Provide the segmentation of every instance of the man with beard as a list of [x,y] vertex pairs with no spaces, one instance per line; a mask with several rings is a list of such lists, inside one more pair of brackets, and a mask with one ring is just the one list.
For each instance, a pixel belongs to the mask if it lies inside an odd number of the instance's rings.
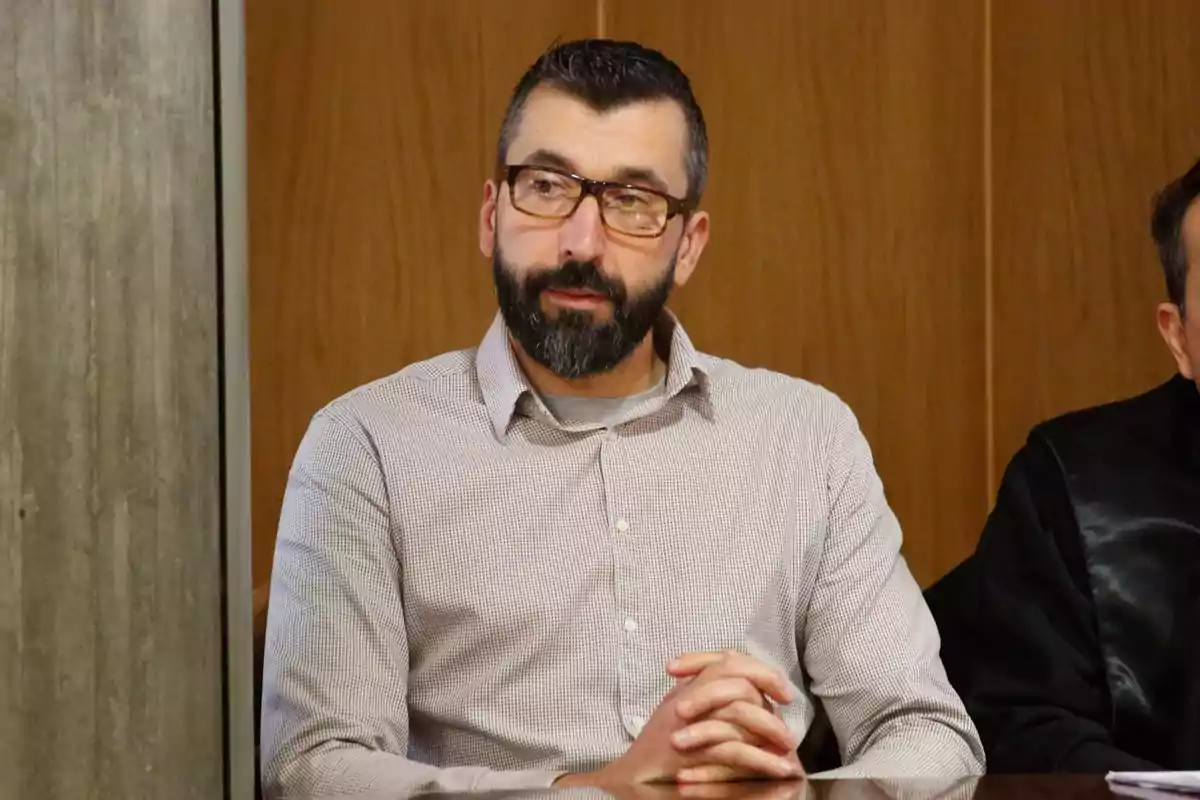
[[969,653],[954,678],[982,734],[991,770],[1006,772],[1105,773],[1112,770],[1200,769],[1200,391],[1200,165],[1199,161],[1157,196],[1150,227],[1166,279],[1167,300],[1157,307],[1157,324],[1179,374],[1140,396],[1070,413],[1037,425],[1008,466],[996,502],[972,559],[963,568],[958,606],[969,610],[954,622]]
[[541,56],[517,85],[502,127],[495,178],[485,183],[479,226],[481,250],[492,262],[500,311],[479,347],[422,362],[340,398],[315,415],[291,470],[276,547],[264,672],[263,763],[267,795],[342,793],[374,788],[414,791],[721,781],[801,776],[796,750],[822,703],[842,753],[841,776],[966,775],[983,769],[979,739],[943,671],[934,622],[899,552],[901,535],[852,412],[834,396],[811,383],[698,353],[665,304],[673,288],[689,281],[707,241],[710,217],[698,208],[707,166],[706,126],[685,75],[664,55],[633,43],[591,39],[561,45]]

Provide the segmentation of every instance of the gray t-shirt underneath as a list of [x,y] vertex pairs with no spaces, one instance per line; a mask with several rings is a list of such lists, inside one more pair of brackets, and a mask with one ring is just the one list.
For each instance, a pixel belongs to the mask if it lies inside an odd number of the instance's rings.
[[542,399],[548,409],[561,423],[594,424],[607,427],[619,423],[633,408],[650,399],[661,396],[665,389],[665,372],[656,385],[640,393],[621,397],[596,397],[549,395],[542,395]]

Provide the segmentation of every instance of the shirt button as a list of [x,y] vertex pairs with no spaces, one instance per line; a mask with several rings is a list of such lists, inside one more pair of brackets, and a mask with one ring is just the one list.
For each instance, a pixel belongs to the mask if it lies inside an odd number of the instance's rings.
[[637,630],[637,622],[632,618],[627,618],[624,622],[624,626],[625,630],[629,632],[633,632]]
[[645,725],[646,720],[644,718],[635,716],[629,719],[629,725],[634,735],[636,736],[640,734]]
[[628,531],[630,526],[626,520],[622,518],[617,520],[616,524],[616,528],[619,532],[624,533]]

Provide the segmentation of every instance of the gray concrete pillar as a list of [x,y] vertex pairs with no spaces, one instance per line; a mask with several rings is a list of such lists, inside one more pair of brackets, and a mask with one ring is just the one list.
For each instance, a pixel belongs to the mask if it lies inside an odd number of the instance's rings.
[[0,5],[0,797],[97,798],[137,797],[212,798],[222,796],[225,770],[224,721],[222,491],[219,256],[214,15],[211,0],[4,0]]

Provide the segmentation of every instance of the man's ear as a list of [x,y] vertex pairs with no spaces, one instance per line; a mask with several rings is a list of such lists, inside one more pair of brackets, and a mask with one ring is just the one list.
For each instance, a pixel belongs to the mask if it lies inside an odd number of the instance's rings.
[[499,188],[495,181],[487,180],[484,185],[479,221],[479,245],[481,253],[487,258],[491,258],[494,254],[496,233],[496,217],[499,194]]
[[1157,308],[1157,322],[1160,333],[1176,361],[1180,374],[1189,379],[1196,379],[1193,369],[1184,328],[1184,321],[1181,310],[1174,303],[1162,303]]
[[697,211],[690,215],[686,221],[676,260],[674,283],[678,288],[686,284],[692,275],[699,259],[707,244],[709,236],[710,218],[706,211]]

